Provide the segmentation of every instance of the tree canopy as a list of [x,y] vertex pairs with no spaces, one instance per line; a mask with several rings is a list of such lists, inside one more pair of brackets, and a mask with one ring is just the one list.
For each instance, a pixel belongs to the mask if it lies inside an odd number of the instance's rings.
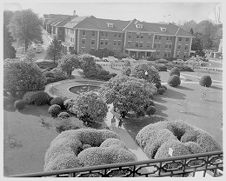
[[20,42],[24,44],[25,48],[25,50],[27,50],[30,43],[35,40],[41,41],[42,39],[41,21],[37,15],[29,9],[26,9],[28,10],[17,11],[14,13],[12,18],[10,21],[9,25],[9,29],[12,34],[13,38]]
[[57,38],[55,37],[47,49],[47,53],[46,58],[49,59],[54,60],[54,63],[56,63],[56,60],[62,59],[61,58],[63,55],[63,48],[61,42],[62,41],[57,40]]

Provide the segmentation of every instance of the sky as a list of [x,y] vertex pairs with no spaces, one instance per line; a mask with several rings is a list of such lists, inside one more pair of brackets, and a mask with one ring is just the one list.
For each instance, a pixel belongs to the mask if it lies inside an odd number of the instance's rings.
[[76,13],[80,16],[88,16],[92,15],[99,18],[105,18],[125,20],[131,20],[135,18],[142,21],[153,22],[173,22],[181,24],[186,21],[193,20],[197,22],[208,19],[214,21],[216,12],[216,6],[221,6],[221,4],[212,2],[204,2],[194,3],[194,1],[190,2],[188,1],[183,3],[163,2],[159,3],[147,1],[135,1],[131,2],[119,1],[104,1],[88,2],[87,0],[79,2],[75,0],[72,2],[68,2],[56,0],[53,2],[46,1],[46,3],[34,0],[30,1],[25,1],[21,0],[19,1],[10,1],[10,3],[4,3],[4,9],[12,10],[31,9],[36,13],[40,15],[53,13],[64,14],[72,15],[74,10],[76,10]]

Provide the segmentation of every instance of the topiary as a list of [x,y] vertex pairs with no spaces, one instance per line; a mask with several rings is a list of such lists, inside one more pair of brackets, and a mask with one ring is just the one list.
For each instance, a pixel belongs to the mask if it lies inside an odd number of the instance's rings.
[[60,112],[61,111],[61,107],[59,105],[55,104],[54,104],[50,106],[48,110],[48,113],[53,117],[57,117],[57,116]]
[[156,112],[156,108],[153,106],[149,106],[146,111],[147,115],[149,115],[149,116],[154,114]]
[[170,76],[176,75],[180,77],[180,72],[179,68],[175,67],[171,69],[169,73]]
[[24,108],[26,105],[27,104],[26,101],[22,100],[18,100],[14,102],[14,108],[18,110],[20,110],[24,109]]
[[204,149],[202,149],[200,145],[194,142],[188,142],[184,143],[184,144],[192,154],[202,153],[205,152]]
[[47,163],[44,167],[44,171],[46,171],[61,170],[65,169],[81,167],[82,166],[79,161],[79,160],[75,155],[70,153],[65,153],[67,154],[62,154],[58,155],[55,159],[53,159]]
[[206,76],[202,76],[199,82],[200,85],[206,87],[211,87],[212,81],[210,76],[208,75],[204,75]]
[[[157,159],[162,159],[169,158],[175,156],[179,156],[188,155],[192,153],[189,150],[184,144],[177,140],[170,140],[166,142],[165,142],[161,145],[156,153],[154,158]],[[170,147],[172,150],[172,155],[169,154]]]
[[62,97],[57,97],[53,98],[50,102],[50,105],[52,105],[56,104],[60,106],[62,109],[64,106],[64,101]]
[[175,75],[171,76],[170,75],[168,82],[169,85],[173,87],[178,87],[176,86],[180,85],[181,81],[179,76]]
[[83,144],[82,147],[83,151],[84,150],[88,148],[90,148],[93,147],[89,144]]
[[158,94],[163,95],[165,92],[166,91],[165,88],[160,87],[157,91]]
[[71,117],[69,116],[71,115],[66,112],[60,112],[62,113],[58,114],[58,117],[63,119],[67,118]]
[[47,95],[49,94],[43,91],[37,91],[35,92],[28,92],[24,94],[23,99],[24,100],[28,103],[26,104],[30,104],[39,105],[37,106],[42,105],[49,104],[51,99],[52,99],[51,96]]
[[126,144],[120,140],[115,138],[109,138],[107,139],[103,142],[101,143],[100,147],[106,147],[115,146],[121,148],[127,149]]

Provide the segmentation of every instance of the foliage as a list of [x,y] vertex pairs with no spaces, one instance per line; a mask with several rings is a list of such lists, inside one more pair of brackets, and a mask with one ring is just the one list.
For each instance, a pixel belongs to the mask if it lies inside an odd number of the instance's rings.
[[159,71],[167,71],[167,66],[161,63],[157,63],[153,65],[155,66],[154,67]]
[[4,36],[3,34],[4,40],[4,45],[3,43],[4,51],[4,59],[9,58],[15,58],[16,56],[16,51],[14,47],[12,46],[13,40],[14,42],[13,38],[10,33],[8,29],[5,24],[4,22]]
[[180,78],[180,70],[176,67],[175,67],[171,69],[169,74],[170,76],[175,75],[179,76]]
[[171,76],[170,76],[167,83],[171,86],[174,87],[178,87],[176,86],[180,85],[181,81],[179,76],[175,75]]
[[83,128],[85,128],[85,126],[82,121],[74,117],[65,117],[59,116],[61,113],[57,116],[59,117],[55,120],[54,119],[55,123],[56,130],[59,134],[60,133],[63,131],[70,130],[74,129],[72,130]]
[[50,71],[45,72],[42,74],[46,76],[47,83],[46,81],[46,85],[47,84],[51,83],[56,82],[67,79],[67,76],[63,73],[65,72],[62,72],[59,68],[55,68]]
[[204,75],[206,76],[202,76],[199,82],[200,85],[206,87],[211,87],[212,81],[210,76],[208,75]]
[[14,14],[11,20],[9,25],[9,29],[12,34],[12,35],[16,40],[24,43],[25,49],[26,51],[28,47],[28,46],[32,41],[36,40],[40,41],[42,40],[42,36],[41,21],[37,15],[29,9],[26,10],[18,11],[17,10]]
[[114,108],[118,109],[120,113],[128,113],[129,111],[133,111],[136,113],[141,112],[145,112],[147,106],[153,97],[153,96],[157,91],[155,87],[150,83],[144,80],[138,79],[133,77],[123,76],[115,76],[117,77],[112,78],[104,87],[100,89],[100,92],[103,96],[108,104],[109,104],[113,103],[114,107]]
[[[50,145],[45,154],[45,160],[44,169],[60,155],[73,154],[71,155],[77,156],[83,148],[83,145],[88,144],[92,146],[98,146],[107,139],[110,138],[115,138],[119,139],[119,136],[115,133],[109,130],[102,130],[82,128],[81,129],[71,130],[64,131],[55,138],[50,144]],[[65,164],[68,162],[63,160],[61,164]],[[89,149],[84,149],[86,150],[90,149],[88,148]]]
[[54,105],[54,104],[58,105],[62,108],[64,108],[64,101],[62,97],[57,97],[53,98],[50,102],[50,105]]
[[23,97],[23,100],[27,102],[27,104],[42,105],[49,104],[51,99],[52,98],[48,95],[49,94],[43,91],[29,91],[31,92],[26,92]]
[[41,69],[45,69],[50,70],[56,67],[58,65],[52,61],[39,61],[41,62],[36,62],[36,63]]
[[156,112],[156,108],[153,106],[149,106],[146,111],[147,112],[147,116],[148,114],[149,116],[154,114]]
[[107,139],[103,142],[101,143],[100,147],[106,147],[115,146],[121,148],[128,149],[125,143],[122,141],[118,139],[114,138],[109,138]]
[[26,105],[26,101],[22,100],[19,100],[15,101],[14,105],[15,109],[20,110],[24,109],[24,108]]
[[107,105],[104,101],[101,96],[96,93],[92,91],[88,92],[86,92],[78,96],[75,102],[75,104],[72,108],[74,113],[76,113],[77,117],[85,122],[102,122],[106,116],[106,115],[108,111]]
[[29,48],[26,53],[24,60],[30,62],[34,62],[34,59],[36,55],[35,51],[31,48]]
[[122,72],[123,75],[130,76],[131,72],[131,68],[129,67],[123,67]]
[[72,73],[73,70],[80,67],[80,63],[79,58],[75,55],[64,55],[59,61],[58,67],[64,72],[66,73],[68,77],[70,77]]
[[81,165],[78,158],[73,154],[69,153],[65,153],[67,154],[60,154],[54,159],[48,162],[49,163],[45,165],[44,170],[45,171],[63,170],[65,169],[72,168],[81,167]]
[[75,100],[73,99],[66,99],[64,102],[64,106],[66,110],[69,110],[74,104],[75,106]]
[[53,117],[57,117],[58,115],[61,111],[61,107],[59,105],[55,104],[53,105],[51,105],[48,110],[48,113]]
[[[144,79],[151,83],[156,84],[157,84],[161,83],[160,76],[158,72],[158,70],[156,70],[156,68],[149,64],[140,64],[136,66],[135,66],[133,70],[132,71],[131,76],[141,79]],[[149,73],[147,74],[149,75],[145,75],[145,72]]]
[[66,112],[62,112],[57,116],[60,118],[65,119],[70,117],[70,115]]
[[108,80],[112,77],[114,76],[107,71],[103,69],[100,65],[95,62],[93,57],[89,55],[82,55],[81,57],[80,55],[81,63],[82,61],[81,66],[81,67],[83,71],[83,73],[86,78],[90,78],[102,80]]
[[63,54],[63,47],[61,43],[61,41],[57,40],[56,36],[52,41],[50,45],[48,46],[47,51],[46,59],[50,59],[54,61],[55,64],[57,60],[61,59],[61,58]]
[[162,87],[161,87],[157,90],[158,94],[163,95],[165,93],[166,89]]
[[164,59],[159,59],[155,60],[155,63],[158,63],[163,64],[168,63],[168,60]]
[[41,71],[37,65],[33,63],[29,62],[19,61],[6,61],[8,62],[4,62],[4,89],[8,91],[15,97],[17,92],[25,92],[30,91],[39,90],[43,89],[46,82],[46,78],[43,76]]

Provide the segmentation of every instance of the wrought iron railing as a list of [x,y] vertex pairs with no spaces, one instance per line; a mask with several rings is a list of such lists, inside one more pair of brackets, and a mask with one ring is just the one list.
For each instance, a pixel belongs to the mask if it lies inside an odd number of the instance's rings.
[[200,176],[204,177],[210,175],[215,177],[223,175],[223,152],[219,151],[220,152],[213,152],[198,154],[177,157],[173,157],[168,159],[157,159],[127,163],[111,164],[95,166],[70,169],[61,170],[59,171],[45,172],[15,175],[11,177],[47,177],[51,176],[56,177],[117,177],[141,177],[139,176],[148,177],[165,177],[167,176],[172,177],[176,176],[187,177],[192,176],[190,177]]

